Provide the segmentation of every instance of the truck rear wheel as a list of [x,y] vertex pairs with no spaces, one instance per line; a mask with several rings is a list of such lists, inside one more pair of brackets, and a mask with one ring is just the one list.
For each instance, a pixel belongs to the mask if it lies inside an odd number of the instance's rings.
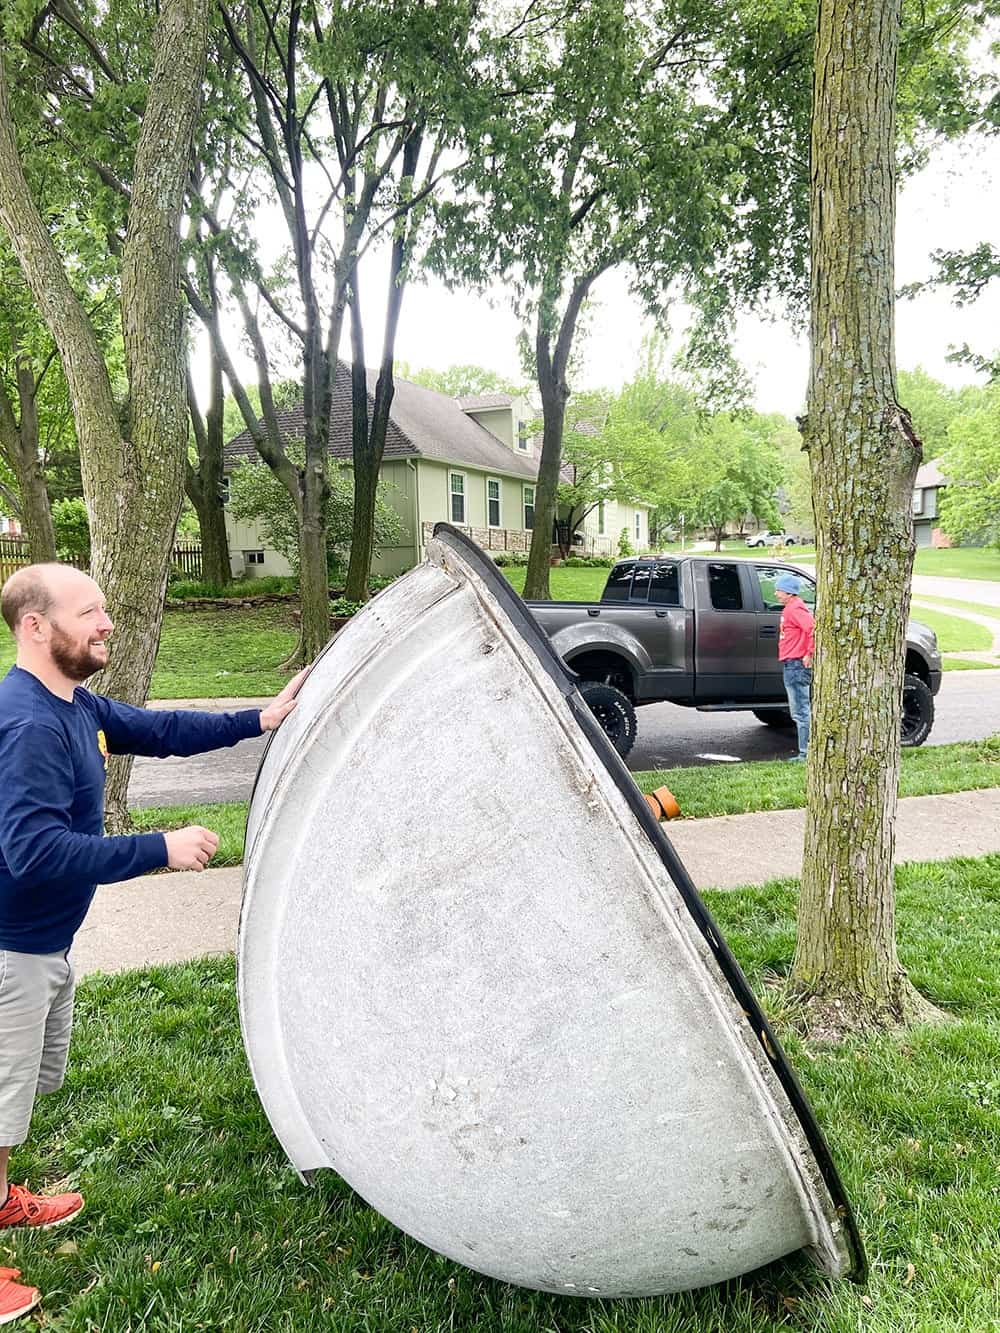
[[615,687],[594,681],[582,681],[579,686],[581,695],[617,752],[624,760],[634,744],[637,732],[637,721],[635,709],[626,695]]
[[792,720],[789,710],[780,708],[765,710],[753,710],[753,715],[761,722],[773,728],[785,730],[792,729],[795,725]]
[[909,748],[919,746],[926,740],[931,731],[934,719],[934,700],[930,688],[920,677],[907,673],[904,678],[901,726],[901,746]]

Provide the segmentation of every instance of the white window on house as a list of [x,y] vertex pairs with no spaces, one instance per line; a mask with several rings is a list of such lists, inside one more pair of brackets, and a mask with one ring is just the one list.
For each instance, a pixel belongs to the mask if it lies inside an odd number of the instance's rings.
[[535,499],[535,487],[531,486],[523,486],[523,526],[525,530],[529,530],[533,529],[534,521]]
[[914,515],[922,515],[924,507],[924,492],[923,488],[915,488],[913,492],[912,503],[912,511]]
[[499,479],[489,477],[486,482],[487,498],[487,512],[488,528],[498,528],[502,527],[501,516],[501,483]]
[[449,473],[450,509],[451,521],[456,524],[462,525],[466,524],[466,511],[465,478],[464,474],[458,473]]
[[523,452],[527,452],[529,448],[528,428],[526,422],[519,420],[517,424],[517,449]]
[[636,510],[634,518],[634,526],[635,540],[637,544],[640,544],[642,540],[642,518],[641,511]]
[[243,550],[244,564],[247,566],[264,565],[264,550]]
[[598,507],[598,535],[605,535],[606,531],[606,518],[605,501],[600,501]]

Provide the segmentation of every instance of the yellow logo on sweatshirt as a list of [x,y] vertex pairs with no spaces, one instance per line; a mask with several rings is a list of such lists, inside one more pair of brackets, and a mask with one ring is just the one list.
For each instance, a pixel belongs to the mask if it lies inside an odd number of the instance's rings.
[[109,754],[105,733],[100,728],[97,732],[97,741],[99,751],[103,758],[105,770],[107,770]]

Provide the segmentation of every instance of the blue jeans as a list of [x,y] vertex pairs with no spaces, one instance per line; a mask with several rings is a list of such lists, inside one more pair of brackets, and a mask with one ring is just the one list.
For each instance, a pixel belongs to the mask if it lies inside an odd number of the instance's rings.
[[794,659],[783,662],[784,683],[789,703],[790,714],[797,727],[799,757],[805,760],[810,734],[810,721],[812,670],[804,666],[801,659]]

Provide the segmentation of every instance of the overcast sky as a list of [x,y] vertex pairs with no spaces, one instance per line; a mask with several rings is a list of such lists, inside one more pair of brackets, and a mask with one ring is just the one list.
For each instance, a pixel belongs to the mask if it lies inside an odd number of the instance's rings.
[[[932,273],[931,253],[938,248],[966,249],[987,240],[999,243],[1000,135],[989,139],[975,136],[958,145],[939,147],[928,167],[901,187],[897,211],[897,287],[924,279]],[[468,292],[449,292],[441,283],[412,282],[405,295],[397,341],[397,358],[414,369],[472,363],[488,367],[511,379],[522,379],[516,345],[518,326],[509,298],[501,289],[490,297]],[[984,355],[1000,351],[1000,280],[973,306],[957,308],[944,290],[897,303],[897,362],[905,370],[921,365],[933,376],[953,386],[978,381],[968,367],[947,362],[949,348],[966,343]],[[735,351],[754,381],[756,406],[763,411],[779,411],[794,417],[803,407],[808,370],[806,338],[782,319],[767,320],[748,314],[739,321]],[[642,338],[651,326],[628,291],[624,274],[608,273],[595,287],[585,352],[584,381],[573,388],[617,388],[635,373]],[[362,278],[366,302],[366,357],[370,367],[379,364],[381,312],[376,305],[377,293],[385,288],[378,263]],[[674,348],[682,340],[684,311],[674,311]],[[253,383],[253,364],[248,356],[235,357],[242,374]],[[283,233],[280,225],[264,229],[277,240]],[[341,355],[350,355],[346,329]],[[229,342],[234,348],[240,339],[233,328]]]
[[[931,165],[902,186],[897,207],[897,286],[927,278],[932,272],[931,252],[938,248],[965,249],[987,240],[1000,243],[1000,210],[997,187],[1000,182],[1000,141],[980,139],[939,149]],[[491,302],[469,293],[449,293],[437,283],[409,288],[397,342],[398,356],[413,367],[443,368],[456,363],[480,363],[516,379],[520,374],[516,346],[517,324],[508,301]],[[944,290],[897,303],[897,358],[900,368],[924,367],[931,375],[955,386],[977,380],[969,368],[947,362],[949,347],[967,342],[983,354],[1000,349],[1000,284],[998,280],[974,306],[959,309]],[[807,340],[784,321],[771,322],[748,315],[740,320],[735,353],[754,379],[758,409],[795,415],[802,409],[808,372]],[[587,387],[617,387],[635,372],[642,337],[649,327],[620,274],[611,273],[597,285],[586,355]]]

